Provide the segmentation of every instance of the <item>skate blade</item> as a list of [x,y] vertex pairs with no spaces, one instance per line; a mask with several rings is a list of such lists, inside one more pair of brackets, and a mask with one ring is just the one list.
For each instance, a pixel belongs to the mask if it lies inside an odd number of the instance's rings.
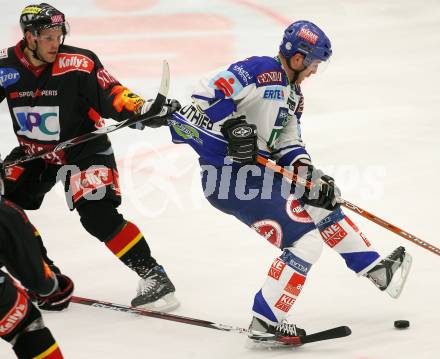
[[386,289],[386,291],[392,298],[397,299],[400,295],[404,287],[409,273],[412,265],[412,256],[408,253],[406,253],[402,264],[394,275],[390,283]]
[[163,297],[158,300],[154,302],[149,303],[137,306],[134,308],[140,308],[148,310],[163,312],[169,312],[179,307],[180,306],[180,302],[175,298],[174,293],[169,293]]
[[268,350],[285,349],[290,348],[294,349],[299,347],[300,345],[282,342],[277,340],[260,340],[256,339],[248,338],[246,344],[246,348],[251,349],[260,350],[264,349]]

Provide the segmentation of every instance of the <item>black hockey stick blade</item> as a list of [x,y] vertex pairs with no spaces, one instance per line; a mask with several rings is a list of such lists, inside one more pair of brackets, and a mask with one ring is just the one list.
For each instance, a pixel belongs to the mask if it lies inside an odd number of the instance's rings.
[[[223,331],[233,332],[241,334],[248,334],[249,330],[244,328],[188,317],[181,316],[173,314],[138,308],[92,299],[74,296],[72,298],[72,302],[93,307],[108,309],[121,312],[130,313],[143,316],[167,320],[200,327]],[[333,328],[301,337],[293,337],[286,341],[280,340],[279,343],[290,346],[298,346],[309,343],[326,340],[339,338],[347,336],[351,334],[350,328],[346,326],[342,326]]]
[[338,327],[337,327],[307,335],[303,337],[300,337],[300,340],[301,344],[305,344],[320,341],[332,339],[340,338],[348,336],[352,333],[350,328],[347,326],[340,326]]
[[161,117],[162,116],[158,116],[166,100],[169,91],[170,81],[170,75],[168,62],[164,59],[163,66],[162,77],[160,87],[157,95],[149,110],[145,114],[128,119],[113,125],[107,126],[60,143],[51,150],[47,151],[42,151],[38,153],[24,156],[14,161],[6,162],[3,164],[4,168],[10,167],[44,157],[48,155],[94,139],[112,132],[139,122],[144,122],[150,119]]

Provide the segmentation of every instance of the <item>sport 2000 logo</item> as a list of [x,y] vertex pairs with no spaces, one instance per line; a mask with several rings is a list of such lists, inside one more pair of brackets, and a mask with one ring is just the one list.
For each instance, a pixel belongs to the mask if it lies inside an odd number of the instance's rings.
[[59,110],[58,106],[49,107],[47,106],[36,106],[34,107],[25,106],[21,107],[17,107],[13,108],[16,121],[20,128],[17,134],[32,139],[44,141],[58,141],[60,137]]

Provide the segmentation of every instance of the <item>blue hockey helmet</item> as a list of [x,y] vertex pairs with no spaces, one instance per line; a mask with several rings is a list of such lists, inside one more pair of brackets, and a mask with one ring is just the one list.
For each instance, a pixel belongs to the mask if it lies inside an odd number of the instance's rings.
[[288,60],[297,53],[299,53],[305,56],[304,63],[306,67],[314,60],[319,60],[324,62],[328,60],[332,54],[331,43],[329,39],[321,29],[313,23],[308,21],[301,20],[293,23],[286,28],[282,41],[279,48],[282,55]]

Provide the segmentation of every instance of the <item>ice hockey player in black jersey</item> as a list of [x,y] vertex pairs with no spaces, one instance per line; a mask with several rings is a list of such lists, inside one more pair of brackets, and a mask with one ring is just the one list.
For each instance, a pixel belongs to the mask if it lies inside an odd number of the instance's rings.
[[[0,102],[6,99],[19,145],[4,161],[13,160],[23,155],[53,149],[58,143],[95,130],[103,125],[103,118],[111,118],[119,121],[145,113],[151,104],[132,92],[111,75],[92,51],[63,44],[69,28],[63,13],[46,3],[25,6],[20,17],[20,23],[24,38],[14,46],[0,52]],[[76,209],[85,230],[105,244],[109,250],[127,266],[136,272],[140,278],[137,294],[131,305],[166,311],[176,307],[179,303],[174,296],[175,288],[161,265],[151,256],[150,249],[143,234],[136,225],[123,217],[117,209],[121,202],[121,195],[115,158],[111,144],[106,135],[97,139],[12,168],[8,168],[5,184],[5,197],[25,209],[39,209],[45,195],[59,178],[63,183],[66,191],[66,198],[71,209]],[[171,113],[181,106],[176,100],[168,100],[160,113]]]
[[[26,215],[18,206],[2,197],[3,189],[3,178],[0,160],[0,268],[5,267],[10,274],[0,270],[0,337],[11,344],[18,358],[62,359],[63,356],[57,343],[50,330],[46,327],[38,307],[45,310],[59,311],[68,307],[74,288],[72,280],[63,274],[54,273],[44,260],[40,251],[39,234]],[[31,292],[37,306],[32,303],[27,292],[22,285]],[[21,285],[14,280],[11,275],[20,281]]]

